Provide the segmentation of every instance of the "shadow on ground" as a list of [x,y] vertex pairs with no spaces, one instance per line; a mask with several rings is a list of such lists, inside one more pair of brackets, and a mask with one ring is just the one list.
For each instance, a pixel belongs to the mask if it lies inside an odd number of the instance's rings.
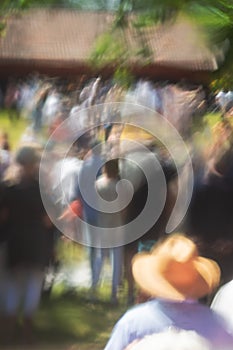
[[117,306],[113,306],[107,301],[90,302],[87,291],[84,291],[80,294],[70,292],[64,293],[62,296],[49,298],[43,296],[40,308],[35,319],[35,328],[34,332],[35,338],[31,343],[21,338],[20,323],[14,338],[8,340],[7,344],[0,339],[0,349],[21,350],[21,349],[56,350],[99,350],[103,348],[107,341],[113,326],[126,309],[126,306],[122,303]]

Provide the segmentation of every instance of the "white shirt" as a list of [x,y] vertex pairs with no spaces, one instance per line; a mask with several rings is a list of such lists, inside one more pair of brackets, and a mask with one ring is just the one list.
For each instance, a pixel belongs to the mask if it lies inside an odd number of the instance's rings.
[[170,327],[174,327],[178,329],[189,330],[196,332],[210,342],[211,346],[211,350],[233,350],[233,338],[225,329],[225,325],[221,317],[215,312],[205,305],[193,300],[178,301],[174,301],[159,299],[154,299],[145,303],[137,305],[126,312],[116,324],[109,340],[104,350],[123,350],[136,339],[142,339],[144,336],[165,331]]
[[211,307],[214,310],[220,314],[226,321],[227,327],[229,331],[233,334],[233,280],[229,282],[222,286],[216,294],[212,302]]

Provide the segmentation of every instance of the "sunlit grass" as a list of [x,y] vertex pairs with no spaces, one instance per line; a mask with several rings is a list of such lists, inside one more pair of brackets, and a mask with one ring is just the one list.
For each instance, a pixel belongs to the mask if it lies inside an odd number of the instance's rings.
[[206,114],[203,118],[203,123],[209,126],[210,128],[215,126],[221,119],[221,113],[219,112],[217,113],[210,113]]
[[117,307],[112,306],[107,302],[102,300],[102,301],[95,303],[89,302],[87,296],[88,294],[86,289],[78,291],[78,293],[74,291],[67,293],[63,293],[60,297],[52,295],[52,298],[43,300],[39,311],[36,318],[36,332],[39,344],[67,344],[75,346],[79,349],[103,349],[109,337],[109,335],[115,323],[125,311],[127,307],[123,303]]
[[58,241],[57,248],[57,254],[58,258],[66,263],[76,262],[80,262],[81,261],[85,258],[87,254],[86,250],[82,245],[65,238],[63,239]]
[[27,120],[23,118],[19,118],[19,120],[15,120],[11,121],[6,110],[1,110],[0,113],[0,130],[4,130],[3,131],[8,133],[9,137],[10,147],[11,145],[12,150],[15,150],[18,146],[23,133],[28,125],[28,121]]
[[208,113],[200,119],[200,117],[198,120],[194,121],[192,128],[193,140],[195,147],[202,151],[209,147],[212,144],[213,140],[213,131],[215,127],[221,120],[221,114],[219,113]]

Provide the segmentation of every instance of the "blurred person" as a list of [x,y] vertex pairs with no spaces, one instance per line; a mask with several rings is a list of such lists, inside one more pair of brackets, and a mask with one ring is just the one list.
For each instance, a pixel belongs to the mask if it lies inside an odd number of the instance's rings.
[[216,94],[215,98],[215,102],[219,108],[223,115],[225,113],[225,109],[227,102],[226,96],[226,92],[225,92],[221,90]]
[[[83,209],[83,236],[85,243],[89,248],[89,255],[91,271],[91,298],[95,299],[95,295],[96,289],[98,282],[102,264],[102,252],[101,248],[95,246],[99,244],[96,241],[96,237],[93,237],[89,224],[95,227],[98,226],[98,212],[95,208],[97,207],[97,200],[95,182],[97,178],[101,175],[104,162],[101,152],[101,146],[100,141],[96,140],[92,142],[91,141],[89,150],[86,154],[79,174],[79,180],[76,187],[76,195],[73,200],[77,199],[81,201]],[[89,197],[90,203],[85,199]],[[88,225],[84,225],[86,221]]]
[[34,104],[32,112],[33,126],[33,130],[36,134],[40,132],[42,128],[43,124],[42,115],[43,117],[43,108],[45,104],[45,102],[48,96],[50,87],[46,86],[42,86],[39,90],[35,95],[34,100]]
[[4,105],[4,99],[3,90],[1,86],[0,87],[0,109],[2,109]]
[[[106,201],[110,202],[114,201],[117,197],[117,192],[116,190],[117,184],[120,179],[118,161],[118,159],[113,159],[106,162],[103,168],[103,174],[97,179],[96,184],[96,188],[100,196]],[[122,274],[123,256],[123,247],[121,244],[120,246],[109,248],[110,253],[112,262],[112,280],[111,301],[114,305],[118,303],[118,289],[121,283]],[[123,226],[123,211],[118,211],[111,213],[106,213],[103,208],[100,212],[98,218],[99,226],[107,228],[115,228],[114,233],[115,235],[119,235],[119,242],[122,242]],[[102,252],[101,257],[104,258],[104,254],[105,248],[100,251]],[[99,280],[100,270],[98,272],[98,278]],[[96,280],[96,284],[99,282]],[[101,262],[100,263],[100,267],[101,269]]]
[[[63,231],[66,236],[76,241],[80,241],[82,236],[81,223],[80,225],[74,221],[76,217],[73,212],[75,203],[74,199],[76,196],[76,192],[79,176],[83,163],[83,155],[81,151],[77,146],[78,145],[73,144],[67,153],[64,158],[55,160],[52,170],[48,176],[50,178],[52,191],[51,196],[52,200],[55,204],[57,208],[57,215],[62,222],[61,223],[63,226]],[[53,159],[54,162],[54,156]]]
[[7,132],[1,131],[0,132],[0,149],[8,151],[10,151],[10,147],[9,136]]
[[[73,106],[70,110],[69,117],[69,121],[72,128],[80,131],[81,133],[86,130],[87,135],[87,128],[89,128],[88,132],[91,137],[95,137],[96,129],[92,127],[98,124],[97,115],[96,113],[93,113],[92,106],[96,104],[98,92],[101,79],[100,78],[96,78],[83,88],[79,96],[79,104]],[[84,135],[80,136],[84,138]]]
[[59,111],[54,118],[54,119],[50,126],[47,128],[47,132],[50,146],[51,149],[57,144],[64,141],[65,140],[67,140],[67,136],[70,135],[70,129],[63,123],[66,119],[66,115],[63,111]]
[[14,121],[19,119],[20,114],[19,113],[18,107],[19,93],[19,88],[17,82],[12,78],[10,78],[8,82],[4,100],[4,105],[8,112],[8,114],[10,121]]
[[4,237],[1,238],[6,242],[6,270],[7,274],[6,295],[4,313],[6,318],[5,327],[5,335],[10,341],[14,335],[18,319],[20,315],[20,308],[22,305],[23,332],[26,341],[30,341],[32,336],[33,318],[38,307],[44,278],[45,268],[49,260],[53,248],[51,231],[52,225],[45,211],[41,197],[38,179],[38,171],[39,159],[38,152],[34,147],[25,146],[18,150],[15,159],[20,168],[20,173],[16,181],[5,187],[1,203],[0,212],[1,222],[4,226]]
[[[125,253],[125,264],[124,269],[128,287],[128,304],[130,305],[134,303],[135,297],[135,284],[132,272],[132,266],[131,262],[135,254],[141,250],[151,248],[151,242],[155,243],[159,239],[165,235],[166,227],[175,203],[177,195],[177,170],[169,157],[161,149],[161,156],[159,150],[155,147],[152,151],[153,153],[149,157],[143,152],[132,152],[132,156],[141,161],[143,161],[143,167],[141,168],[127,162],[122,162],[121,170],[122,178],[124,176],[130,180],[135,187],[135,191],[132,200],[127,209],[127,214],[126,218],[129,222],[135,219],[142,211],[147,201],[148,195],[148,179],[142,171],[141,169],[151,169],[151,162],[153,162],[154,152],[159,158],[165,175],[167,187],[167,193],[163,209],[160,216],[151,227],[146,230],[139,238],[129,243],[124,247]],[[161,192],[161,185],[156,192],[156,196],[154,196],[154,203],[162,201]],[[150,175],[153,182],[156,177],[156,172],[152,171]],[[184,168],[183,174],[185,174],[185,170]],[[138,292],[137,299],[139,297]]]
[[65,157],[56,161],[51,173],[52,179],[52,186],[53,194],[55,198],[56,202],[60,202],[62,207],[65,208],[75,197],[76,189],[78,181],[78,176],[83,164],[83,160],[80,157],[81,154],[79,150],[76,145],[72,145],[65,156]]
[[198,163],[198,167],[194,166],[194,174],[195,184],[191,200],[185,220],[185,229],[189,235],[196,237],[198,242],[201,253],[205,256],[217,261],[221,269],[221,283],[225,283],[229,281],[233,278],[232,264],[233,260],[233,244],[232,240],[233,220],[232,212],[233,202],[233,154],[232,150],[233,130],[228,120],[224,120],[215,126],[214,137],[212,143],[212,147],[208,147],[207,154],[196,160]]
[[[0,211],[0,322],[2,321],[2,317],[4,308],[5,297],[6,293],[6,270],[5,266],[6,258],[6,248],[4,239],[5,227],[4,222],[4,218],[5,214]],[[0,206],[1,208],[2,204],[4,189],[5,185],[3,181],[0,181]]]
[[25,81],[21,81],[19,85],[19,93],[18,106],[21,116],[26,119],[29,119],[33,106],[33,102],[36,91],[38,87],[30,78]]
[[9,167],[10,163],[10,155],[8,151],[4,150],[0,150],[0,181],[2,181],[6,172],[8,167]]
[[[108,141],[110,135],[113,127],[114,125],[114,121],[116,121],[116,116],[117,112],[115,111],[111,111],[107,113],[107,116],[104,122],[104,127],[103,125],[104,131],[104,135],[105,141]],[[117,121],[119,121],[118,119]]]
[[55,88],[54,88],[49,92],[44,104],[42,111],[42,121],[43,125],[45,125],[49,127],[53,124],[58,114],[62,109],[62,103],[61,98]]
[[227,113],[229,109],[233,107],[233,92],[231,91],[227,91],[227,92],[220,90],[215,96],[215,102],[219,108],[223,116]]
[[4,132],[5,131],[0,131],[0,181],[2,181],[6,172],[6,171],[10,164],[11,160],[10,144],[9,139],[8,133]]
[[232,280],[222,286],[221,287],[217,292],[211,304],[211,309],[212,309],[220,314],[225,319],[228,331],[232,334],[233,334],[233,316],[232,312],[233,302],[233,280]]
[[211,350],[211,346],[209,342],[204,338],[199,335],[194,331],[180,330],[174,328],[170,328],[162,332],[146,336],[142,339],[131,344],[124,350]]
[[100,85],[101,79],[100,77],[93,79],[81,90],[79,98],[81,103],[84,103],[82,102],[86,101],[86,107],[90,107],[91,106],[95,103],[95,98],[96,100],[98,90]]
[[38,141],[32,126],[27,126],[20,139],[20,144],[22,145],[29,144],[38,143]]
[[226,330],[224,320],[216,313],[208,307],[197,300],[211,293],[218,286],[220,279],[220,269],[218,265],[215,261],[199,256],[196,244],[184,235],[177,233],[169,236],[155,245],[150,252],[144,252],[136,254],[133,260],[132,265],[133,275],[136,282],[143,292],[150,296],[151,300],[136,306],[125,313],[115,326],[111,336],[104,350],[123,350],[134,341],[148,335],[165,331],[170,327],[174,327],[181,330],[194,331],[209,341],[213,349],[219,348],[224,349],[233,349],[233,338]]

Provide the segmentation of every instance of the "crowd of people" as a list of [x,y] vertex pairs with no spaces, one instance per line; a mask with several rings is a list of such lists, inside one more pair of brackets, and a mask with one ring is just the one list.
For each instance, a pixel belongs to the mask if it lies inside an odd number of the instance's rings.
[[[0,223],[1,227],[0,276],[0,305],[4,327],[3,335],[12,339],[21,311],[23,316],[23,333],[28,340],[32,334],[33,320],[39,304],[47,267],[54,258],[54,249],[57,238],[63,235],[70,239],[83,244],[88,249],[91,272],[90,296],[93,303],[98,296],[98,288],[105,257],[111,258],[112,271],[111,304],[119,304],[119,289],[125,277],[128,284],[128,304],[138,304],[126,313],[116,325],[105,350],[151,349],[177,346],[179,350],[195,349],[204,350],[220,349],[227,350],[233,349],[232,318],[228,307],[231,303],[233,248],[232,239],[233,171],[232,137],[233,133],[230,115],[224,115],[213,131],[213,136],[207,149],[200,151],[193,142],[191,127],[195,118],[200,118],[208,108],[212,108],[203,87],[179,83],[138,81],[127,91],[113,81],[103,81],[100,77],[86,81],[82,78],[71,83],[40,77],[36,75],[22,81],[9,80],[3,94],[3,104],[13,125],[14,121],[20,118],[26,119],[28,126],[21,138],[17,149],[13,151],[8,134],[3,130],[0,136]],[[166,226],[176,200],[178,172],[170,156],[155,138],[146,143],[150,155],[137,149],[121,149],[121,139],[125,121],[122,117],[119,102],[142,105],[160,114],[172,123],[188,144],[194,172],[194,186],[190,206],[184,219],[177,228],[180,233],[166,235]],[[167,190],[164,207],[158,219],[143,235],[132,240],[126,240],[124,227],[142,212],[147,200],[149,187],[140,165],[151,168],[150,154],[156,154],[164,171]],[[133,155],[131,161],[123,158],[127,152]],[[127,181],[133,183],[133,194],[129,187]],[[212,100],[215,107],[219,100]],[[223,285],[219,292],[215,294],[218,288]],[[185,160],[180,167],[185,168]],[[114,202],[114,210],[109,209]],[[119,195],[124,199],[117,201]],[[133,164],[139,159],[139,165]],[[137,131],[134,136],[137,141]]]

